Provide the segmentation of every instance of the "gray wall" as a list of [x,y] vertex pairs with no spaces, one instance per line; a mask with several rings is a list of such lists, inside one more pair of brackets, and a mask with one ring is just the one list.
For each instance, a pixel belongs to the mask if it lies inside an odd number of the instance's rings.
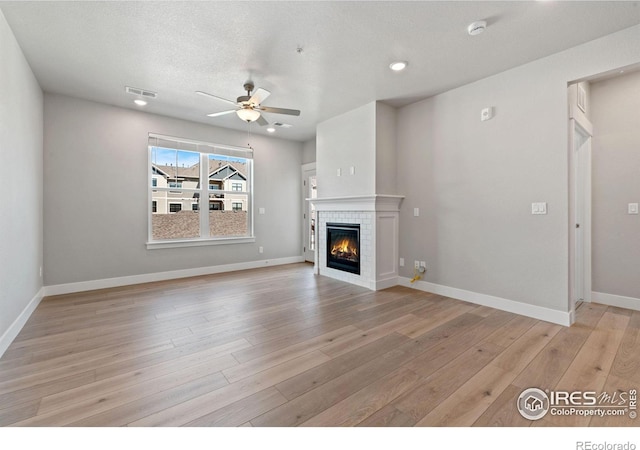
[[640,299],[640,215],[627,215],[627,203],[640,203],[640,71],[630,74],[591,84],[591,113],[594,130],[592,145],[592,285],[595,292],[625,296]]
[[[640,61],[640,25],[559,53],[402,108],[398,112],[398,193],[406,196],[402,206],[400,222],[400,255],[408,261],[427,260],[426,281],[563,311],[568,311],[569,222],[568,217],[568,139],[567,82]],[[531,215],[531,202],[548,202],[548,215]],[[486,122],[479,121],[481,108],[494,106],[495,118]],[[407,266],[400,271],[402,276],[411,277],[413,268]],[[413,207],[420,207],[420,217],[413,217]]]
[[[376,107],[376,102],[372,102],[363,106],[320,123],[317,128],[317,160],[318,198],[347,196],[370,195],[375,193],[375,147],[376,133],[375,129]],[[352,165],[355,169],[355,174],[350,176],[349,169]],[[339,167],[342,172],[341,176],[336,175]]]
[[[247,146],[247,133],[209,126],[57,95],[46,94],[44,102],[44,162],[45,284],[50,285],[277,258],[300,255],[301,227],[299,219],[301,194],[299,184],[302,143],[253,135],[254,167],[255,244],[241,244],[147,250],[147,212],[149,208],[147,193],[147,140],[149,132],[222,144]],[[266,214],[257,215],[259,207],[264,207]],[[258,252],[258,246],[264,246],[264,254]]]
[[302,156],[302,164],[313,163],[311,162],[316,162],[316,141],[315,137],[310,140],[303,143]]
[[0,217],[0,337],[4,334],[41,288],[40,268],[43,263],[43,224],[42,215],[43,195],[42,166],[43,132],[43,97],[42,92],[12,33],[0,11],[0,166],[2,170],[2,213]]
[[375,183],[376,189],[375,194],[389,194],[393,195],[397,194],[397,154],[396,147],[397,135],[396,131],[397,113],[396,109],[383,103],[376,102],[376,142],[375,155],[376,167],[375,165],[376,175]]

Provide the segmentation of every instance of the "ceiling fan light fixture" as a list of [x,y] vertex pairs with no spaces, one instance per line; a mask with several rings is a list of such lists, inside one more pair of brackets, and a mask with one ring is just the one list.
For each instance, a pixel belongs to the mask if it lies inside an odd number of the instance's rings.
[[260,117],[260,112],[254,109],[250,108],[244,108],[237,110],[236,113],[238,117],[245,121],[250,122],[252,122],[256,120]]
[[395,61],[397,62],[392,62],[389,66],[391,70],[398,72],[403,70],[407,67],[408,63],[405,61]]

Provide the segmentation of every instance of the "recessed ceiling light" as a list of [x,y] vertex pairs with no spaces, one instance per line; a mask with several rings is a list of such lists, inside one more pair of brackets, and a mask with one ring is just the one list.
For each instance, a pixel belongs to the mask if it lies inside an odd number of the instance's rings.
[[139,106],[143,106],[147,105],[147,102],[144,100],[140,99],[136,99],[135,101],[134,99],[134,103]]
[[397,61],[390,64],[390,69],[394,71],[401,71],[405,69],[407,67],[408,63],[405,61]]
[[275,128],[271,127],[270,127],[266,129],[269,133],[274,133],[276,131]]
[[469,25],[467,30],[469,35],[474,36],[480,34],[485,31],[487,25],[486,21],[478,21],[474,22]]

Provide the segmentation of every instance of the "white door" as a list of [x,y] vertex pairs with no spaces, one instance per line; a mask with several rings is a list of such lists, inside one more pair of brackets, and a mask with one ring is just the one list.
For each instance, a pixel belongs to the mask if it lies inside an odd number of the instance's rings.
[[315,163],[302,165],[302,179],[303,225],[303,255],[306,261],[314,262],[316,246],[316,214],[315,207],[309,199],[317,198],[316,169]]
[[582,124],[577,120],[571,120],[571,127],[574,155],[573,155],[575,171],[574,177],[575,183],[574,235],[575,266],[574,277],[574,293],[572,297],[573,308],[578,301],[591,301],[591,140],[590,123]]

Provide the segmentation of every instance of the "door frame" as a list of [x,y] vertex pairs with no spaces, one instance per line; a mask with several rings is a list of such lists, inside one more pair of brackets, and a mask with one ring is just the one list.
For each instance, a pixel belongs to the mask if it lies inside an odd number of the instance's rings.
[[[591,303],[592,281],[591,259],[592,255],[591,228],[591,161],[593,126],[584,113],[575,105],[570,105],[569,112],[569,157],[570,199],[569,230],[570,239],[569,302],[569,309],[571,316],[571,324],[575,319],[575,310],[580,290],[582,290],[582,301]],[[583,263],[581,268],[579,262],[581,256]]]
[[[302,255],[305,261],[315,262],[315,251],[308,250],[307,245],[310,239],[309,232],[310,228],[309,223],[310,218],[309,215],[309,208],[308,187],[306,186],[306,182],[310,176],[316,175],[316,162],[301,165],[301,175],[302,209],[302,245],[301,247]],[[315,244],[317,249],[318,238],[316,234]]]

